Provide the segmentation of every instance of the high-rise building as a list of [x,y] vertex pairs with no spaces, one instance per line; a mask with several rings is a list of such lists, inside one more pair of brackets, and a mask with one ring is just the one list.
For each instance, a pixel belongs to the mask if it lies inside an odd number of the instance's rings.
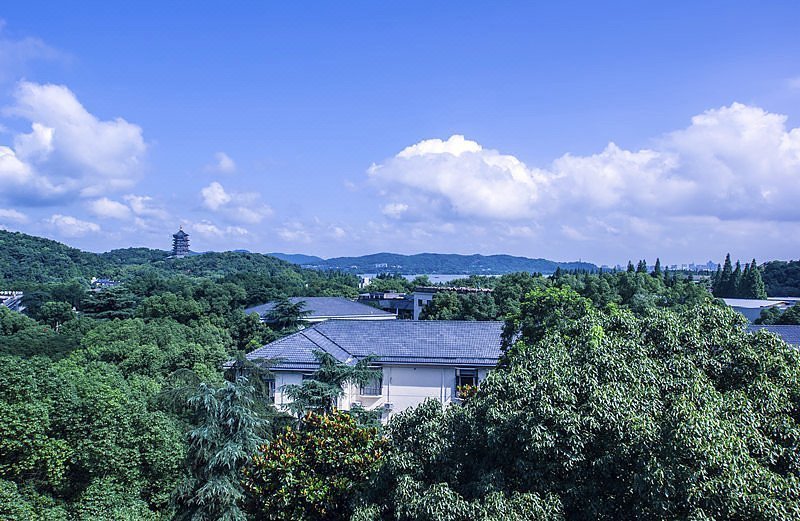
[[172,252],[174,257],[181,258],[187,256],[189,253],[189,234],[183,231],[182,225],[178,232],[173,235],[173,247]]

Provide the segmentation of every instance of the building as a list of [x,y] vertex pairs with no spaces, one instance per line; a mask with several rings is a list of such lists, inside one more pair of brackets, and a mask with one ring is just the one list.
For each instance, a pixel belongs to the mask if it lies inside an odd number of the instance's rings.
[[372,292],[360,294],[357,301],[363,304],[369,305],[396,315],[398,319],[412,319],[413,315],[414,301],[413,294],[409,294],[394,292]]
[[761,330],[765,330],[775,334],[788,344],[793,345],[800,348],[800,325],[754,325],[750,324],[747,329],[751,332],[755,332]]
[[418,320],[423,309],[432,301],[435,294],[441,292],[453,292],[461,294],[468,293],[492,293],[492,289],[482,288],[456,287],[434,286],[420,286],[414,289],[413,298],[413,320]]
[[190,254],[189,245],[189,234],[186,233],[181,226],[178,232],[172,235],[173,239],[172,255],[177,258],[182,258]]
[[320,350],[330,354],[342,363],[353,364],[370,355],[378,356],[374,363],[381,376],[365,387],[347,386],[337,404],[338,409],[348,410],[356,404],[368,410],[380,410],[382,421],[387,421],[392,415],[419,404],[430,397],[446,404],[458,401],[458,387],[476,386],[497,363],[501,353],[502,322],[448,321],[411,321],[407,320],[385,321],[330,320],[319,323],[259,348],[246,356],[251,360],[268,359],[278,361],[271,369],[274,375],[274,401],[277,407],[285,407],[290,401],[282,389],[288,384],[300,384],[319,367],[314,352]]
[[0,291],[0,305],[14,311],[21,312],[25,310],[25,307],[22,302],[24,295],[22,291]]
[[[390,313],[377,308],[340,297],[291,297],[290,300],[294,305],[301,301],[305,303],[305,310],[310,312],[303,320],[310,324],[330,320],[393,320],[397,318],[396,314]],[[275,306],[275,301],[245,309],[245,314],[258,313],[262,322],[267,322],[269,314]]]
[[775,308],[784,311],[794,303],[789,300],[774,300],[727,298],[722,298],[725,304],[746,317],[751,323],[760,317],[761,311],[766,309]]

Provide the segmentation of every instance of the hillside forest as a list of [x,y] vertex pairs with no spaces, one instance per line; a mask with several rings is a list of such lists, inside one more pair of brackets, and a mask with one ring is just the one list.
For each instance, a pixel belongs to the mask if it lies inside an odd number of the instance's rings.
[[[398,415],[383,427],[366,410],[338,411],[333,405],[344,383],[367,381],[373,376],[368,360],[350,367],[320,355],[320,368],[293,391],[294,409],[280,412],[269,403],[269,363],[246,362],[243,353],[296,330],[303,310],[284,305],[282,319],[265,325],[245,307],[290,296],[355,296],[361,291],[408,290],[427,281],[384,275],[362,290],[355,275],[305,269],[269,256],[242,252],[212,253],[171,260],[166,252],[138,248],[93,255],[41,238],[0,231],[0,287],[26,292],[24,315],[0,306],[0,520],[351,520],[762,519],[800,519],[800,353],[769,332],[747,333],[744,319],[714,298],[728,291],[800,295],[800,262],[749,264],[705,281],[640,264],[621,272],[593,273],[557,269],[552,276],[521,272],[495,277],[468,277],[455,284],[492,288],[491,294],[438,293],[423,319],[504,320],[503,356],[498,366],[461,404],[444,407],[432,401]],[[92,288],[91,277],[114,279],[114,287]]]

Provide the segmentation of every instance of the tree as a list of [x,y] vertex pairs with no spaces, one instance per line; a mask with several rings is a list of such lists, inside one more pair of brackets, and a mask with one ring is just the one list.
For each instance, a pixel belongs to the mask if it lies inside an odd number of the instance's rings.
[[38,314],[41,321],[45,323],[57,331],[62,324],[76,318],[76,316],[70,304],[66,302],[46,302],[40,309]]
[[[487,519],[489,505],[496,501],[518,518],[615,519],[794,519],[800,517],[800,499],[798,495],[800,436],[797,413],[800,407],[800,353],[769,333],[748,334],[744,318],[727,308],[708,304],[678,312],[653,310],[640,318],[623,309],[600,312],[571,290],[564,293],[534,294],[522,304],[522,313],[509,326],[506,362],[483,381],[476,395],[461,406],[446,408],[435,401],[395,416],[387,429],[392,445],[359,513],[362,519]],[[548,306],[536,304],[545,297]]]
[[274,306],[266,315],[265,322],[279,330],[286,332],[295,330],[302,324],[305,317],[309,315],[312,311],[304,309],[306,305],[305,301],[299,301],[294,303],[289,299],[285,297],[281,297],[274,302]]
[[261,447],[244,472],[244,487],[255,500],[257,518],[269,520],[300,520],[315,521],[348,519],[353,509],[353,502],[381,461],[387,442],[379,434],[377,429],[360,427],[354,418],[344,412],[333,412],[326,415],[308,413],[297,427],[289,427],[270,442]]
[[794,304],[793,306],[784,311],[776,323],[782,325],[800,325],[800,305]]
[[240,377],[234,382],[226,382],[218,387],[204,383],[200,384],[195,394],[188,399],[187,404],[193,414],[195,427],[188,433],[189,450],[187,460],[190,475],[179,488],[176,497],[179,518],[194,521],[215,520],[236,521],[246,519],[243,509],[245,494],[241,484],[241,471],[264,440],[265,422],[253,412],[252,388],[244,377]]
[[639,261],[636,269],[636,273],[647,273],[647,266],[646,261],[643,259]]
[[284,391],[292,401],[288,406],[289,410],[298,416],[302,416],[308,412],[314,412],[320,414],[327,414],[335,411],[337,401],[344,393],[344,387],[349,384],[366,385],[380,376],[381,370],[369,366],[374,362],[375,357],[365,357],[353,365],[349,365],[341,362],[328,353],[321,351],[314,351],[319,363],[318,369],[300,385],[293,384],[284,386]]
[[733,278],[733,269],[729,252],[726,256],[723,266],[713,288],[713,294],[717,297],[735,297],[735,282]]
[[761,272],[754,258],[751,263],[746,266],[742,281],[741,295],[743,298],[766,299],[767,295],[761,273]]
[[651,273],[653,277],[657,277],[658,278],[662,276],[662,271],[661,267],[660,258],[657,258],[654,268],[653,272]]
[[629,260],[626,271],[629,273],[633,273],[635,272],[635,268],[631,260]]

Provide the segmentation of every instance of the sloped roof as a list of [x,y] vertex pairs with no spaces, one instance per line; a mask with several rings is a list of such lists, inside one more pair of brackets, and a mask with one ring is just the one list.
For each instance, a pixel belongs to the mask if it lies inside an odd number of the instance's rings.
[[796,346],[800,346],[800,325],[750,325],[746,328],[751,332],[755,332],[759,330],[766,330],[775,334],[782,338],[785,342]]
[[322,350],[331,354],[340,361],[351,364],[369,355],[376,355],[378,364],[394,365],[482,366],[487,367],[495,366],[501,354],[502,322],[448,321],[415,321],[405,320],[379,321],[335,320],[320,323],[266,345],[248,354],[247,359],[279,359],[283,360],[273,368],[279,370],[312,370],[317,367],[313,351]]
[[[394,316],[393,314],[380,309],[340,297],[293,297],[289,299],[293,304],[303,301],[305,302],[305,309],[312,312],[306,318],[311,320],[315,319],[337,317],[370,316],[377,317],[388,316]],[[268,302],[268,303],[252,307],[245,310],[245,314],[255,313],[264,316],[270,312],[275,306],[275,302]]]

